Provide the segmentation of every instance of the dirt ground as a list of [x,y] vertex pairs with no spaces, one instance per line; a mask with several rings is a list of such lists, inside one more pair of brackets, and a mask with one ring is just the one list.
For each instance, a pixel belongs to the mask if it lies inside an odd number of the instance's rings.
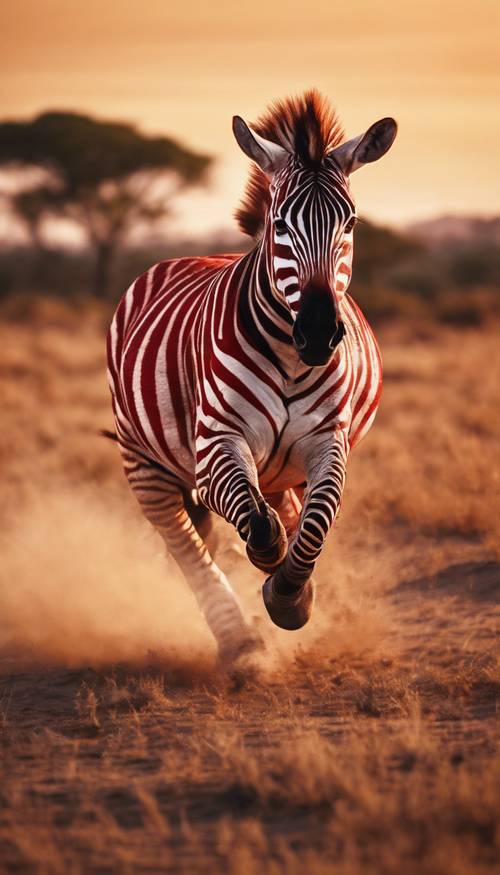
[[260,597],[261,576],[240,555],[235,537],[220,523],[218,557],[266,640],[267,650],[243,677],[227,677],[217,669],[214,646],[184,581],[135,507],[123,479],[115,447],[96,433],[112,426],[104,368],[104,316],[95,309],[76,314],[47,301],[27,321],[0,323],[2,517],[0,583],[0,871],[11,873],[211,873],[315,875],[470,875],[497,871],[499,859],[498,652],[500,569],[500,458],[498,450],[498,325],[473,330],[397,325],[378,331],[385,364],[384,400],[372,432],[351,458],[343,507],[318,568],[318,599],[310,625],[297,634],[277,630],[267,618]]

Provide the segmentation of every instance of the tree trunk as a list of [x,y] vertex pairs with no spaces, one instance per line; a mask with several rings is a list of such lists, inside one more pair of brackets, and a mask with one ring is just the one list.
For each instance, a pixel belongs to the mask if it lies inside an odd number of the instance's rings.
[[93,292],[96,298],[101,300],[105,299],[109,291],[110,276],[111,266],[115,248],[114,243],[110,241],[101,241],[97,243],[95,253],[95,266]]

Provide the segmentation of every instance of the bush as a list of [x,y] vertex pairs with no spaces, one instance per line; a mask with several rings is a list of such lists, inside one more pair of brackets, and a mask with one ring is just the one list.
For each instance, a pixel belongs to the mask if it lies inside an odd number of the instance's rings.
[[[422,243],[385,228],[379,228],[366,222],[360,222],[356,232],[353,274],[350,292],[363,309],[368,319],[376,323],[397,318],[442,321],[462,326],[482,324],[492,314],[500,313],[500,254],[491,244],[477,243],[458,248],[456,244],[425,248]],[[91,297],[94,257],[88,250],[46,249],[38,250],[28,247],[14,247],[0,251],[0,298],[4,314],[26,313],[29,309],[28,299],[50,296],[63,299],[72,306],[80,306],[80,302]],[[130,247],[118,253],[113,264],[106,305],[112,307],[136,277],[153,264],[171,257],[222,252],[243,252],[252,245],[249,238],[234,234],[209,240],[192,239],[165,241],[159,240],[147,247]]]

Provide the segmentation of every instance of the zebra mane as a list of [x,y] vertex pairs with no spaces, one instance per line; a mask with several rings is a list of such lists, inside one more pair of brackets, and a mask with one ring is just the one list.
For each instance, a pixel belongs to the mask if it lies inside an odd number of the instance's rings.
[[[326,154],[344,140],[344,131],[335,110],[315,88],[299,96],[286,98],[271,104],[263,115],[251,127],[260,135],[280,145],[298,158],[304,166],[314,168],[319,166]],[[270,203],[269,180],[260,168],[252,165],[243,197],[235,216],[241,231],[256,238],[262,231]]]

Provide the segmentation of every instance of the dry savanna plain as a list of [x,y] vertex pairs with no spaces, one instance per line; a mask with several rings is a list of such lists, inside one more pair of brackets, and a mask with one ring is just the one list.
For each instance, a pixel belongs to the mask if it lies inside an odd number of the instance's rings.
[[317,569],[318,597],[312,620],[302,632],[288,633],[271,626],[259,597],[262,579],[241,555],[235,536],[219,523],[217,555],[266,640],[266,650],[243,676],[226,676],[216,665],[214,646],[184,580],[137,509],[124,481],[115,445],[99,436],[100,428],[112,428],[104,360],[105,313],[89,305],[80,311],[43,299],[24,319],[4,318],[0,325],[1,416],[0,713],[0,872],[5,873],[233,873],[239,875],[324,875],[480,875],[498,870],[500,787],[498,752],[498,597],[500,589],[500,503],[498,323],[471,328],[395,323],[377,329],[386,368],[383,399],[375,427],[351,458],[342,510]]

